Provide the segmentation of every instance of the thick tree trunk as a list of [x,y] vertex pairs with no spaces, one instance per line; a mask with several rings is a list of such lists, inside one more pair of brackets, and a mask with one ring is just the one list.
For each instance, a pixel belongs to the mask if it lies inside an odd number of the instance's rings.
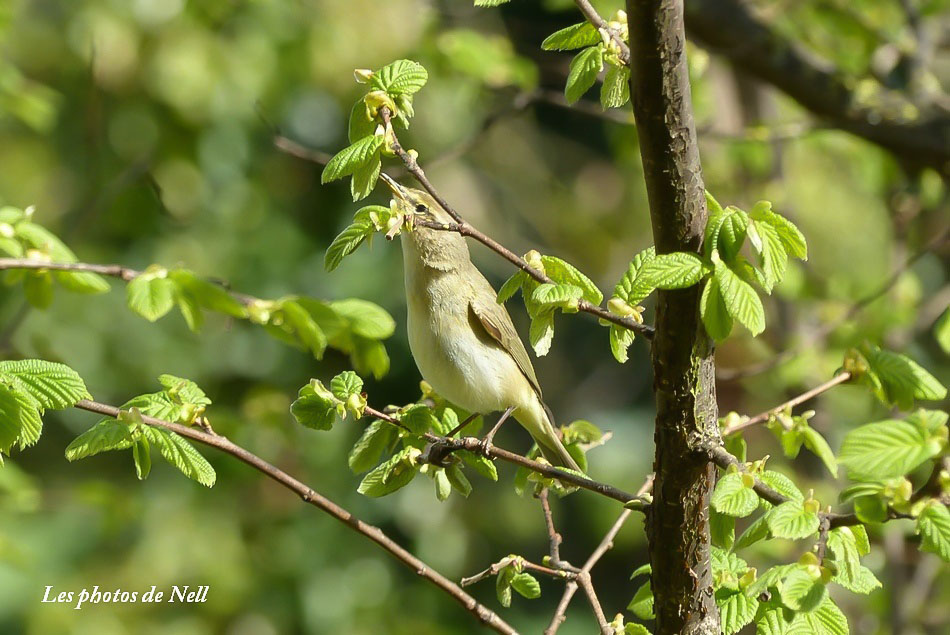
[[[698,310],[700,293],[699,286],[683,290],[659,292],[652,355],[657,412],[654,500],[647,518],[658,633],[719,634],[719,619],[713,596],[710,560],[709,500],[714,481],[714,467],[699,449],[711,437],[718,437],[712,344],[702,328]],[[707,215],[687,70],[682,0],[627,0],[631,53],[631,91],[657,252],[688,251],[699,252]]]

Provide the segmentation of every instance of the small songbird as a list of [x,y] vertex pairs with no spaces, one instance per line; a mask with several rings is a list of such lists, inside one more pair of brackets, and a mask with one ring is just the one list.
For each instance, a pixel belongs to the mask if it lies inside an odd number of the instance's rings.
[[[467,410],[482,414],[513,408],[512,415],[532,436],[545,458],[553,464],[579,471],[579,467],[561,442],[550,411],[543,403],[541,389],[528,354],[505,307],[497,302],[495,290],[471,261],[468,247],[461,234],[418,226],[401,234],[408,313],[407,327],[410,348],[421,375],[441,396]],[[451,216],[426,192],[402,186],[387,175],[380,175],[393,192],[396,204],[404,214],[434,223],[453,223]]]

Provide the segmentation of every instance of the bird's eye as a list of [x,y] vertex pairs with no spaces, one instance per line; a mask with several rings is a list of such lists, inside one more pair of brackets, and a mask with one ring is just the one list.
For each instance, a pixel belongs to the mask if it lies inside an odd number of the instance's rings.
[[415,207],[415,211],[420,214],[424,213],[428,211],[428,208],[423,204],[417,204]]

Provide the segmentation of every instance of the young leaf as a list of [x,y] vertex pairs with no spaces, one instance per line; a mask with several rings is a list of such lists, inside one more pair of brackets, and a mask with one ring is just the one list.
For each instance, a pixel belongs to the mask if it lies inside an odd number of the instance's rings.
[[871,371],[879,377],[889,403],[896,404],[902,409],[907,410],[912,407],[914,399],[931,400],[943,400],[947,394],[947,389],[932,375],[907,356],[868,345],[864,352]]
[[390,314],[374,303],[358,299],[346,299],[329,303],[330,308],[347,320],[353,332],[358,335],[374,340],[385,339],[391,336],[395,330],[395,322]]
[[726,589],[719,589],[715,595],[716,603],[720,613],[721,631],[723,635],[733,635],[754,619],[759,605],[758,600],[741,591],[737,592]]
[[193,381],[168,374],[163,374],[158,377],[159,382],[165,389],[166,393],[173,402],[183,404],[190,404],[206,406],[211,405],[212,401],[200,387]]
[[689,287],[699,282],[710,269],[698,255],[686,252],[674,252],[672,253],[658,255],[644,265],[641,275],[646,283],[654,288],[663,289],[677,289]]
[[711,500],[712,507],[721,513],[736,517],[745,517],[757,510],[759,500],[757,494],[744,483],[743,474],[737,473],[731,473],[723,476],[716,485]]
[[584,299],[593,304],[600,304],[603,299],[603,295],[596,285],[584,274],[571,264],[559,258],[553,256],[541,255],[541,262],[546,273],[554,282],[574,285],[582,290]]
[[298,398],[291,404],[291,412],[298,423],[307,427],[318,430],[330,430],[338,415],[338,406],[340,402],[318,381],[313,381],[299,389]]
[[543,307],[548,308],[576,309],[578,302],[583,295],[583,290],[580,288],[571,284],[558,284],[544,283],[537,286],[531,296],[532,301]]
[[950,355],[950,307],[948,307],[938,319],[934,326],[933,332],[934,336],[944,353]]
[[359,168],[370,161],[378,152],[384,141],[383,135],[372,135],[358,140],[332,157],[325,167],[321,175],[321,183],[327,183],[352,174]]
[[736,540],[732,548],[736,550],[745,548],[769,537],[769,530],[767,522],[767,513],[756,519],[752,524],[750,524]]
[[845,437],[839,455],[839,462],[847,467],[851,478],[874,479],[883,479],[905,475],[930,458],[937,455],[942,449],[940,440],[925,428],[908,421],[886,420],[861,426],[849,432]]
[[514,575],[513,568],[509,566],[502,569],[496,576],[496,595],[500,604],[506,608],[510,607],[512,597],[511,580]]
[[601,37],[597,30],[588,22],[585,21],[559,30],[545,38],[541,45],[542,50],[555,50],[559,51],[570,50],[596,45],[601,42]]
[[437,428],[439,423],[433,412],[428,406],[421,404],[414,404],[405,410],[400,417],[400,422],[409,429],[412,433],[421,435],[431,431]]
[[544,356],[549,352],[554,335],[553,320],[554,313],[550,310],[545,310],[532,318],[529,330],[529,340],[537,356]]
[[348,465],[354,473],[362,473],[371,469],[379,460],[385,450],[390,446],[397,436],[396,428],[387,422],[380,420],[374,420],[365,430],[350,452],[348,458]]
[[511,583],[512,588],[525,598],[530,599],[535,599],[539,597],[541,593],[539,581],[527,572],[521,572],[512,576]]
[[783,279],[787,268],[788,258],[785,247],[778,232],[773,225],[760,221],[752,221],[750,235],[754,247],[757,252],[767,291],[771,291],[772,287]]
[[628,604],[627,609],[634,613],[637,617],[643,620],[650,620],[655,619],[654,608],[654,597],[651,586],[651,583],[648,581],[639,587],[630,603]]
[[331,380],[330,389],[334,396],[343,401],[344,401],[354,394],[358,395],[362,392],[363,382],[361,378],[353,371],[345,371],[337,375]]
[[700,311],[703,324],[708,335],[717,341],[725,340],[732,331],[733,320],[724,302],[718,280],[714,277],[710,277],[704,287],[700,305]]
[[358,493],[371,497],[381,497],[389,494],[403,487],[413,480],[417,472],[410,459],[410,455],[414,448],[405,448],[385,462],[379,465],[365,476],[358,487]]
[[749,214],[752,219],[765,222],[773,226],[778,233],[787,253],[802,260],[807,260],[807,245],[804,237],[795,225],[784,217],[772,211],[770,201],[759,201],[754,205]]
[[759,480],[773,489],[790,499],[799,502],[804,501],[804,496],[796,485],[786,476],[782,473],[770,470],[765,470],[759,476]]
[[445,469],[445,473],[452,487],[452,489],[460,494],[465,498],[469,496],[472,490],[471,483],[457,464],[453,464]]
[[475,454],[471,452],[462,450],[455,453],[465,463],[481,475],[494,481],[498,480],[497,469],[493,461],[484,456]]
[[332,242],[326,251],[325,260],[325,268],[328,272],[335,270],[346,256],[354,252],[368,237],[372,235],[375,229],[371,222],[367,221],[353,223],[343,230]]
[[731,549],[735,540],[735,517],[714,511],[710,512],[710,528],[712,543],[725,549]]
[[81,377],[71,368],[63,364],[34,359],[11,361],[0,361],[0,373],[14,377],[24,384],[29,393],[36,399],[43,408],[56,409],[63,409],[73,406],[78,400],[91,398]]
[[837,462],[832,450],[822,435],[817,431],[806,424],[800,429],[803,436],[804,445],[822,461],[833,477],[837,478],[838,474]]
[[740,209],[730,206],[726,211],[721,223],[718,234],[718,242],[717,247],[725,260],[730,263],[736,258],[747,236],[749,221],[748,215]]
[[630,69],[625,66],[620,67],[609,63],[601,90],[600,97],[602,107],[604,110],[621,107],[630,100],[629,85]]
[[130,309],[153,323],[174,308],[176,285],[173,280],[164,276],[162,272],[151,273],[147,272],[135,277],[127,286],[127,303]]
[[950,510],[939,501],[933,500],[925,506],[918,517],[916,527],[917,532],[921,537],[921,550],[938,554],[945,562],[950,562]]
[[200,307],[236,318],[243,319],[248,317],[247,308],[222,286],[199,277],[189,270],[183,269],[176,269],[169,272],[168,276],[176,283],[180,292],[187,293]]
[[150,447],[147,439],[143,436],[135,440],[133,447],[133,459],[136,470],[136,475],[139,480],[144,480],[148,477],[151,467],[151,462]]
[[406,95],[411,95],[417,92],[426,84],[428,76],[427,70],[419,63],[411,60],[402,59],[390,63],[374,73],[371,79],[371,85],[376,89],[384,91],[393,96]]
[[201,454],[186,440],[174,432],[159,427],[143,425],[140,429],[143,435],[154,445],[158,448],[163,458],[189,478],[207,487],[212,487],[216,479],[216,474],[213,468]]
[[797,613],[789,626],[788,635],[848,635],[850,631],[847,619],[831,598],[826,596],[822,604],[814,611]]
[[571,62],[565,89],[565,96],[569,104],[573,104],[579,100],[595,82],[603,66],[603,50],[601,46],[597,45],[582,50]]
[[430,472],[434,480],[437,499],[441,502],[447,500],[451,493],[452,487],[444,469],[437,468]]
[[381,168],[380,152],[378,151],[365,160],[367,161],[355,169],[351,181],[351,193],[353,201],[356,202],[368,196],[374,189],[377,183]]
[[807,537],[816,533],[819,528],[819,519],[817,514],[804,508],[802,502],[796,501],[787,501],[769,511],[767,515],[767,524],[772,535],[779,538],[798,539]]
[[309,312],[293,299],[288,298],[280,301],[279,308],[284,320],[284,328],[290,330],[302,346],[311,351],[316,358],[320,360],[328,344],[327,338]]
[[109,291],[111,287],[105,279],[95,273],[81,272],[55,271],[53,274],[58,283],[69,291],[85,294],[101,294]]
[[615,324],[611,324],[609,332],[609,341],[612,354],[617,361],[622,364],[628,360],[628,349],[633,344],[635,337],[635,333],[627,328],[619,326]]
[[106,451],[127,449],[133,445],[134,441],[128,424],[112,419],[104,419],[72,441],[66,448],[65,453],[67,460],[74,461]]
[[722,261],[717,261],[715,265],[715,278],[718,283],[722,299],[729,314],[737,321],[748,329],[754,337],[765,330],[765,316],[764,309],[758,296],[752,286],[738,276]]
[[496,300],[499,304],[503,304],[515,294],[521,288],[524,281],[528,279],[528,274],[522,270],[520,270],[514,274],[502,285],[497,294]]
[[783,582],[781,589],[781,598],[784,604],[793,610],[809,612],[818,608],[828,596],[827,588],[820,578],[816,579],[809,571],[803,568],[795,568],[788,575]]
[[656,257],[655,247],[649,247],[636,255],[630,263],[627,270],[614,290],[613,295],[621,298],[629,304],[634,305],[638,304],[652,292],[654,287],[641,276],[644,267]]

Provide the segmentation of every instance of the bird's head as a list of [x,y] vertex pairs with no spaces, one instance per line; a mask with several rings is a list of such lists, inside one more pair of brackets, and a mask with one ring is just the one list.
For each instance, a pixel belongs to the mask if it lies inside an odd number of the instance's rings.
[[427,266],[443,270],[469,260],[468,248],[462,236],[455,232],[436,229],[422,225],[419,221],[446,225],[456,222],[427,192],[401,185],[383,172],[380,177],[390,188],[396,208],[406,219],[412,219],[408,224],[414,228],[410,231],[401,233],[406,237],[403,243],[409,242]]

